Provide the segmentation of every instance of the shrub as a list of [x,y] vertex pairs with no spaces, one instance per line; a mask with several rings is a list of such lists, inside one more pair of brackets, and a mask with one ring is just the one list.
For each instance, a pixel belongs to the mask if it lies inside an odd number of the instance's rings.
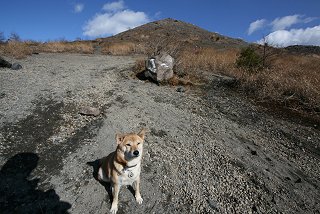
[[242,49],[238,58],[236,61],[236,63],[237,67],[242,68],[250,72],[255,72],[262,69],[263,67],[263,60],[261,56],[255,52],[254,48],[251,46],[248,47],[243,49]]

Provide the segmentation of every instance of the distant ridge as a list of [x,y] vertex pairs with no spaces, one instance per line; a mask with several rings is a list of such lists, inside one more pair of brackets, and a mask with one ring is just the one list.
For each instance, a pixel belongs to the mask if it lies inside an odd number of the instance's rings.
[[292,45],[294,46],[289,46],[285,48],[284,49],[292,53],[305,54],[315,54],[320,55],[320,47],[318,46],[313,46],[297,45]]

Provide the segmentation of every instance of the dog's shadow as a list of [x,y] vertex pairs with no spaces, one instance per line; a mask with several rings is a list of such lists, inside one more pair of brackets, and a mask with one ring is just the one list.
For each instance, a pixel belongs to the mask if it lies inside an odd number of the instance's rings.
[[[92,174],[95,180],[97,180],[105,189],[108,194],[110,202],[111,204],[113,200],[112,190],[112,187],[110,183],[111,182],[107,182],[101,181],[98,179],[98,172],[100,165],[100,163],[101,159],[96,159],[95,161],[87,162],[87,166],[88,165],[93,167],[93,174]],[[135,198],[135,192],[134,188],[130,185],[128,185],[127,188],[132,194]]]

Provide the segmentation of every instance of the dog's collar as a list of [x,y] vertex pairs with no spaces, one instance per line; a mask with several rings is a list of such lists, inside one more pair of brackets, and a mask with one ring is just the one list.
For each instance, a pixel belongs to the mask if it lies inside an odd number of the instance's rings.
[[117,167],[115,168],[119,175],[120,174],[121,174],[127,171],[131,171],[129,169],[136,167],[138,164],[132,165],[133,166],[128,166],[124,164],[118,162],[121,166],[122,164],[122,169],[117,169]]
[[138,165],[139,164],[136,164],[132,166],[124,166],[123,170],[128,170],[126,169],[132,168]]
[[135,175],[133,174],[132,170],[129,169],[132,168],[138,165],[139,164],[136,164],[132,166],[125,166],[122,171],[123,171],[123,173],[129,172],[128,173],[128,177],[131,178]]

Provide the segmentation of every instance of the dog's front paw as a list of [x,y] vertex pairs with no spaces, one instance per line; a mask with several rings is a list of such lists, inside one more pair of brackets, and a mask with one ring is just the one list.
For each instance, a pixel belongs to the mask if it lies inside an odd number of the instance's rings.
[[142,204],[143,200],[141,196],[137,197],[136,196],[136,200],[138,204]]
[[112,214],[116,214],[118,210],[118,207],[116,206],[112,206],[110,210],[110,213]]

